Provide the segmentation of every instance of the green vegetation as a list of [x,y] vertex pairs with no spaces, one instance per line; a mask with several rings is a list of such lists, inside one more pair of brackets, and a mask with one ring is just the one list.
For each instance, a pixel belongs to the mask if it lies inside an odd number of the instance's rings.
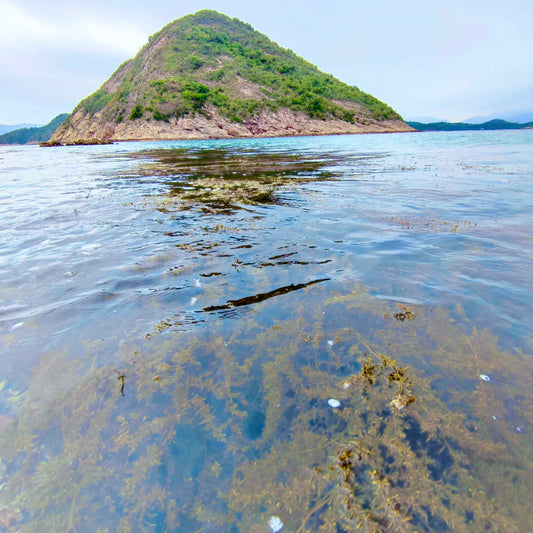
[[91,115],[105,108],[104,113],[107,118],[120,122],[127,116],[133,120],[140,119],[143,112],[151,112],[154,119],[164,121],[205,111],[213,105],[222,116],[236,122],[242,122],[265,109],[275,111],[286,108],[320,119],[335,118],[352,123],[370,118],[380,120],[400,118],[390,107],[371,96],[324,73],[289,50],[283,49],[247,24],[212,11],[201,11],[173,22],[154,35],[136,57],[120,66],[113,78],[120,86],[111,94],[103,87],[79,104],[78,108]]
[[23,128],[18,130],[12,131],[0,136],[0,144],[23,144],[45,142],[49,140],[58,127],[68,119],[70,115],[65,113],[57,116],[46,125],[41,127]]
[[87,114],[93,115],[104,108],[112,99],[112,95],[107,92],[106,90],[101,88],[97,91],[84,100],[78,105],[76,109],[82,108]]
[[136,105],[133,109],[129,117],[130,119],[134,120],[142,117],[143,113],[143,107],[139,105]]

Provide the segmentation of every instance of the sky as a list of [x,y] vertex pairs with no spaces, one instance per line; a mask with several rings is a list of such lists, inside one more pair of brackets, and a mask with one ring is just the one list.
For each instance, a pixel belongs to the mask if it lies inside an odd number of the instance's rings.
[[390,105],[405,118],[430,117],[456,122],[473,116],[497,115],[501,116],[533,111],[533,2],[529,0],[313,0],[206,0],[202,2],[175,0],[45,0],[0,0],[0,124],[46,123],[59,113],[71,111],[79,101],[99,88],[121,63],[135,55],[151,35],[173,20],[202,9],[213,9],[246,22],[285,48],[289,48],[326,72],[351,85],[355,85]]

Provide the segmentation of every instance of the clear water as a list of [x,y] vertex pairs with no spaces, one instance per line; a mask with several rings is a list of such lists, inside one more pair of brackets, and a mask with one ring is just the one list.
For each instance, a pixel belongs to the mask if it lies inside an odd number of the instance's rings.
[[[533,131],[519,130],[191,142],[129,143],[91,147],[0,147],[0,531],[272,531],[281,520],[285,531],[341,531],[357,530],[444,531],[457,527],[475,531],[521,531],[526,523],[519,494],[531,494],[531,391]],[[290,157],[314,163],[313,170],[294,171],[300,182],[277,189],[273,203],[246,206],[222,213],[182,204],[171,192],[186,170],[158,161],[162,149],[193,162],[214,154],[222,159],[272,155],[281,174],[289,168]],[[379,359],[383,353],[409,368],[414,404],[396,410],[386,383],[372,400],[346,380],[360,372],[366,355]],[[358,440],[373,451],[335,479],[338,455]],[[387,448],[400,438],[414,458],[407,466]],[[433,495],[417,507],[412,496],[421,489]],[[372,416],[391,430],[372,431]],[[331,398],[341,401],[340,409],[326,403]],[[295,449],[308,450],[296,461]]]

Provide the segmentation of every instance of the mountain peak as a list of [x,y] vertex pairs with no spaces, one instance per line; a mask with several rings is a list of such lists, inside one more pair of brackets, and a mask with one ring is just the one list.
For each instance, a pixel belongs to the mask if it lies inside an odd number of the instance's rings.
[[172,22],[151,37],[136,57],[123,63],[101,88],[78,104],[68,122],[56,132],[52,140],[57,142],[96,139],[165,139],[266,136],[337,133],[354,133],[368,131],[409,131],[408,127],[390,107],[371,96],[324,73],[291,51],[284,49],[246,23],[211,10],[202,10]]
[[197,24],[214,24],[220,22],[226,22],[233,21],[237,23],[242,25],[249,26],[248,24],[243,22],[236,18],[232,18],[224,14],[220,13],[215,10],[208,9],[204,9],[196,12],[192,14],[187,15],[182,18],[176,20],[188,20],[193,21]]

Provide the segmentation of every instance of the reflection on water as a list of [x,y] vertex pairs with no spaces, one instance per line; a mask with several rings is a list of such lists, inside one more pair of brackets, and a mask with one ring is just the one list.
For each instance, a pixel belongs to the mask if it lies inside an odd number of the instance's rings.
[[[0,343],[0,531],[202,531],[206,532],[333,531],[527,531],[532,480],[532,361],[530,352],[531,282],[530,255],[531,132],[476,132],[466,135],[403,135],[192,143],[134,144],[42,150],[27,148],[2,151],[2,198],[0,229],[5,245],[0,256]],[[247,195],[249,182],[270,188],[268,198]]]

